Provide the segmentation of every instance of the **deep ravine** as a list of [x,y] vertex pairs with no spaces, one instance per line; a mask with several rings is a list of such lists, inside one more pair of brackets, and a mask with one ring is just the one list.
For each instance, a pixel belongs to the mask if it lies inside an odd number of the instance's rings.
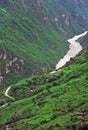
[[[69,49],[66,55],[57,63],[56,68],[57,69],[54,69],[59,71],[59,69],[65,65],[69,60],[70,62],[70,58],[75,57],[82,49],[82,47],[79,42],[76,41],[81,37],[85,36],[88,32],[88,31],[85,31],[85,32],[79,35],[77,35],[70,39],[68,39],[68,41],[70,44]],[[5,96],[13,100],[15,99],[8,94],[10,89],[11,89],[11,86],[9,86],[5,92]],[[49,72],[51,73],[55,73],[56,71],[51,71],[53,72]],[[6,104],[2,105],[4,106],[8,105]]]

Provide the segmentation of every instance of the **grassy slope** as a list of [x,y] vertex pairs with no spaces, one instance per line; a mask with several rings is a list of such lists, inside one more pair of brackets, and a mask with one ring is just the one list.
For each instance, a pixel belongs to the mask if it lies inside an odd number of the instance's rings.
[[[46,54],[48,56],[49,54],[49,57],[54,55],[52,51],[53,51],[53,48],[51,46],[53,42],[54,44],[54,46],[58,47],[58,43],[60,41],[65,41],[62,38],[54,28],[48,21],[45,25],[45,26],[41,24],[39,25],[38,21],[34,18],[33,19],[33,15],[31,11],[32,10],[29,10],[25,13],[23,14],[22,10],[18,12],[16,12],[12,14],[11,13],[7,8],[5,13],[1,8],[1,15],[3,15],[3,17],[7,18],[4,24],[4,21],[1,22],[0,28],[1,32],[0,39],[0,44],[1,48],[0,49],[9,49],[9,51],[11,51],[16,55],[21,58],[25,59],[27,62],[30,57],[30,60],[37,62],[36,61],[46,62],[45,61]],[[29,15],[25,14],[28,12],[31,12]],[[44,51],[42,51],[42,49],[43,47]],[[47,61],[48,61],[48,57],[46,60]],[[59,45],[60,47],[61,45],[61,44]],[[55,52],[56,54],[56,49]],[[36,54],[36,58],[35,56]]]
[[[81,16],[79,19],[73,17],[73,14],[79,14],[78,16],[82,15],[84,11],[85,12],[88,12],[87,9],[84,4],[82,8],[77,5],[76,2],[73,2],[73,6],[74,5],[72,9],[70,8],[71,2],[69,1],[68,0],[66,5],[64,5],[64,0],[62,1],[57,2],[57,0],[53,1],[54,0],[44,0],[40,7],[37,2],[32,0],[28,1],[24,0],[26,2],[11,0],[3,0],[5,1],[0,1],[0,15],[1,19],[0,22],[0,51],[3,50],[7,52],[11,52],[13,55],[23,59],[25,62],[25,68],[27,68],[27,72],[29,72],[25,75],[31,75],[36,73],[36,74],[44,71],[50,70],[54,67],[57,62],[66,52],[68,48],[68,43],[66,43],[66,38],[64,38],[64,37],[72,35],[81,31],[82,27],[84,28],[84,26],[80,27],[80,23],[78,21],[82,21],[86,27],[87,27],[84,21],[80,20]],[[12,76],[15,82],[18,75],[18,79],[24,76],[20,73],[17,71],[13,73],[12,71],[6,75],[6,82],[5,79],[3,83],[1,86],[9,84],[10,84],[14,81],[8,81],[8,78],[12,80]],[[5,70],[5,68],[3,68],[3,63],[5,67],[6,62],[10,59],[10,55],[7,56],[9,57],[5,60],[6,61],[0,60],[0,65],[1,71]],[[66,18],[69,18],[70,25],[68,26],[66,23]],[[57,17],[58,21],[59,22],[55,22],[55,17]],[[87,13],[85,13],[85,17],[87,18]],[[64,13],[65,17],[62,16]],[[76,12],[75,10],[76,7]],[[43,19],[45,18],[46,20]]]
[[[49,10],[53,12],[50,14],[55,14],[57,18],[58,16],[59,20],[58,22],[60,22],[61,20],[60,26],[62,26],[63,30],[64,30],[69,34],[72,32],[76,32],[74,33],[78,32],[77,29],[80,29],[80,25],[82,29],[83,28],[87,28],[87,21],[88,13],[86,12],[88,8],[87,6],[88,6],[86,2],[87,1],[82,0],[76,1],[77,0],[72,1],[68,0],[58,0],[60,1],[54,0],[55,1],[51,0],[45,0],[45,1],[50,4],[45,5],[48,6]],[[69,26],[67,26],[65,25],[66,17],[68,17],[70,21],[70,22]],[[48,5],[50,5],[51,8],[50,9]],[[64,14],[63,18],[64,17],[63,19],[62,17],[63,13]],[[84,18],[83,16],[84,14]]]
[[[49,74],[42,75],[33,77],[19,81],[17,84],[13,85],[11,90],[10,93],[15,99],[15,101],[10,103],[8,106],[2,108],[1,106],[0,111],[0,122],[1,130],[3,130],[5,125],[13,123],[14,127],[9,130],[17,130],[15,129],[25,130],[23,129],[30,130],[34,129],[37,130],[73,130],[78,127],[80,123],[86,121],[84,120],[88,120],[88,112],[86,116],[81,117],[77,117],[77,113],[81,112],[86,111],[88,110],[88,103],[87,105],[88,97],[88,53],[87,49],[84,49],[76,58],[72,59],[71,60],[65,67],[61,69],[61,71],[51,75]],[[20,113],[20,117],[19,115],[18,113]]]
[[84,46],[88,46],[88,32],[84,37],[79,39],[79,42]]
[[[65,43],[66,40],[56,29],[50,21],[46,21],[45,23],[43,17],[45,16],[46,12],[44,9],[44,13],[39,13],[38,10],[31,7],[30,4],[25,6],[19,7],[17,2],[13,3],[9,8],[6,4],[6,7],[1,6],[0,9],[0,17],[2,18],[0,22],[0,51],[4,50],[5,51],[8,53],[9,52],[18,57],[23,59],[26,63],[25,62],[25,67],[27,68],[29,75],[43,71],[43,67],[46,71],[47,69],[49,70],[53,68],[58,60],[59,59],[64,55],[68,48],[68,46],[66,42]],[[0,68],[3,68],[3,62],[5,65],[6,61],[1,61],[0,64],[1,67]],[[7,77],[11,78],[10,74],[9,72]],[[10,55],[8,55],[8,60],[10,59]],[[36,13],[36,17],[35,15]]]

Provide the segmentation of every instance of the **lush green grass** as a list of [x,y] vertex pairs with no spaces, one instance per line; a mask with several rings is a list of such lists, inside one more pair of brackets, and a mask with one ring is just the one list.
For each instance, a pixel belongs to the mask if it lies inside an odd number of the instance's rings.
[[[5,1],[0,1],[0,18],[1,16],[0,25],[0,52],[5,51],[7,56],[7,59],[1,60],[0,58],[0,70],[5,78],[3,83],[0,86],[5,86],[9,85],[13,83],[13,79],[15,82],[17,81],[16,76],[19,77],[18,79],[23,79],[21,77],[45,72],[52,70],[55,66],[57,62],[60,58],[64,56],[68,49],[68,44],[66,41],[68,37],[72,36],[77,33],[82,31],[85,28],[83,27],[87,28],[86,17],[87,19],[88,13],[87,15],[88,10],[85,4],[85,3],[79,6],[75,1],[67,1],[65,5],[63,0],[56,1],[50,0],[45,0],[37,2],[32,0],[28,1],[23,1],[17,0],[19,1],[12,0],[3,0]],[[12,66],[10,69],[10,73],[6,74],[5,70],[6,64],[11,58],[11,56],[20,58],[24,60],[25,64],[22,68],[20,63],[20,65],[21,69],[26,70],[25,75],[20,71],[16,71],[14,66],[12,72]],[[66,19],[68,19],[69,25],[66,23]],[[11,74],[14,70],[15,76]],[[79,14],[76,17],[75,14]],[[12,80],[8,81],[8,78]],[[83,18],[85,15],[85,19]],[[20,74],[21,76],[20,78],[19,76]],[[72,7],[70,6],[73,5]]]
[[87,120],[88,120],[88,113],[84,116],[78,117],[77,114],[84,111],[87,112],[88,108],[88,103],[87,105],[88,97],[88,58],[88,54],[87,49],[84,49],[76,58],[72,59],[71,60],[65,67],[61,69],[61,71],[54,74],[43,74],[45,75],[36,76],[22,80],[17,83],[13,85],[9,93],[9,94],[15,98],[15,101],[12,102],[10,101],[9,105],[4,107],[0,107],[0,122],[1,130],[3,130],[6,124],[9,124],[14,123],[14,127],[10,129],[13,130],[17,130],[15,129],[25,130],[23,129],[30,130],[34,129],[37,130],[72,130],[77,128],[78,130],[78,126],[83,122]]
[[[47,14],[44,8],[44,15],[41,10],[41,13],[38,12],[38,10],[33,8],[35,5],[32,8],[31,5],[34,2],[30,2],[29,6],[26,5],[18,8],[17,4],[19,4],[19,2],[15,2],[14,0],[14,7],[12,10],[13,5],[12,2],[10,6],[10,7],[7,4],[6,7],[2,6],[0,6],[0,17],[2,18],[0,22],[0,52],[5,51],[7,56],[7,59],[0,62],[0,70],[5,72],[5,67],[7,60],[10,60],[11,55],[23,59],[25,62],[25,67],[28,73],[27,72],[26,76],[43,72],[53,69],[58,60],[65,54],[68,48],[68,43],[66,42],[66,38],[63,38],[62,34],[60,34],[56,28],[51,22],[50,20],[49,20],[45,22],[44,19],[43,20],[45,13],[47,16]],[[11,76],[9,72],[7,76],[6,75],[4,75],[4,77],[6,76],[6,82],[4,79],[4,83],[0,86],[3,86],[3,84],[7,85],[13,83],[8,81],[7,77],[9,77],[11,80]],[[16,72],[14,73],[19,73],[19,75],[23,75],[22,74],[21,72]],[[13,74],[12,78],[13,76],[14,81],[16,81]],[[36,17],[35,14],[35,10],[36,10]],[[4,62],[4,67],[3,65]],[[64,49],[63,47],[64,45]]]

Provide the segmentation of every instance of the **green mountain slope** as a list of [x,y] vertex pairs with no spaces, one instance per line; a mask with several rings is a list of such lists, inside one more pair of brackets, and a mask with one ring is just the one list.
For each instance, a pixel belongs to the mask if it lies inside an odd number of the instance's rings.
[[[57,0],[53,1],[53,0],[21,0],[16,1],[14,0],[0,0],[0,18],[1,16],[0,25],[0,81],[0,85],[1,87],[6,86],[17,81],[19,79],[36,74],[46,72],[53,69],[58,60],[65,54],[68,48],[68,43],[66,43],[67,37],[69,37],[76,33],[80,32],[81,31],[87,27],[88,10],[87,6],[86,1],[80,0],[77,3],[77,0],[73,2],[67,0],[66,5],[64,4],[64,0],[57,1]],[[73,5],[71,9],[70,7],[71,3]]]
[[88,46],[88,32],[84,37],[80,38],[79,41],[82,45],[82,46],[86,47],[84,46]]
[[[11,90],[9,91],[9,95],[10,95],[16,99],[13,102],[9,101],[10,102],[7,106],[3,107],[1,105],[0,110],[0,130],[4,130],[7,125],[11,130],[15,130],[17,129],[22,130],[26,129],[27,130],[34,130],[32,129],[39,130],[83,130],[84,125],[87,130],[88,128],[87,122],[88,120],[88,69],[88,53],[87,49],[82,50],[80,54],[65,65],[65,67],[61,69],[61,71],[54,74],[46,74],[38,76],[36,76],[22,80],[12,86]],[[8,101],[8,98],[4,98],[3,94],[2,97],[2,102]]]

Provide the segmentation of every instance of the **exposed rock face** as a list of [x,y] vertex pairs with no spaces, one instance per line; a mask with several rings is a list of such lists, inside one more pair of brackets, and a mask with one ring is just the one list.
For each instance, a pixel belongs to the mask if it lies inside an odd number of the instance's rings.
[[2,82],[4,78],[3,77],[0,73],[0,82]]
[[69,27],[70,22],[69,17],[66,17],[66,23]]
[[88,130],[88,121],[86,121],[80,125],[78,129],[79,130]]
[[14,71],[20,71],[20,72],[25,74],[24,64],[25,64],[24,60],[17,57],[16,57],[10,53],[9,53],[5,51],[1,51],[0,54],[0,60],[2,63],[0,70],[0,82],[3,81],[3,80],[8,73],[13,70]]

